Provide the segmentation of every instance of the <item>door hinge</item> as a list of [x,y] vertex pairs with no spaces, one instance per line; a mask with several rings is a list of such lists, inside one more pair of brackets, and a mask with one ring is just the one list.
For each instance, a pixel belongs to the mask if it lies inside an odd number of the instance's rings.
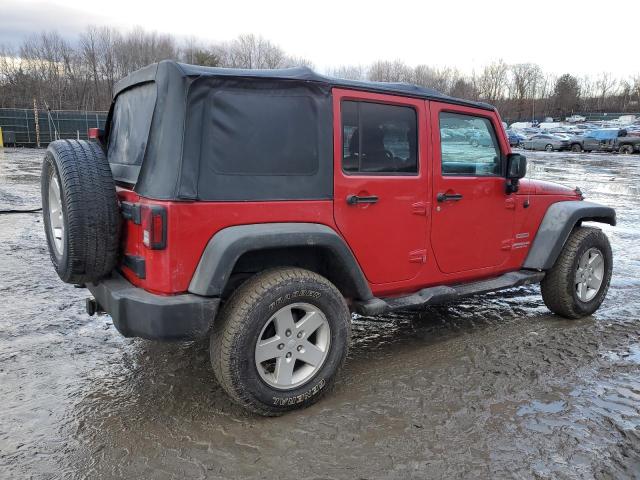
[[411,208],[412,214],[420,215],[425,216],[427,215],[427,206],[425,202],[419,201],[421,202],[416,202],[411,205]]
[[123,201],[120,205],[123,218],[132,221],[134,224],[139,225],[141,224],[141,208],[140,204]]
[[426,263],[427,259],[427,255],[426,250],[422,249],[418,250],[416,250],[409,252],[409,262],[412,263]]
[[516,203],[514,198],[509,198],[505,200],[505,207],[508,209],[515,209],[516,207]]
[[501,250],[505,250],[505,251],[513,249],[512,248],[513,239],[509,239],[507,240],[503,240],[501,244]]

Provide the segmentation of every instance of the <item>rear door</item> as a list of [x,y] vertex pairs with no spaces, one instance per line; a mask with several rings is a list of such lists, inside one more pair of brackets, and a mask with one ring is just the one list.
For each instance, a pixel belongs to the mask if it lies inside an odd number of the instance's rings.
[[[497,269],[509,259],[515,216],[515,199],[506,193],[505,182],[505,158],[509,150],[504,136],[500,134],[499,117],[494,112],[436,102],[431,102],[432,141],[434,146],[431,241],[438,266],[444,274],[475,271],[487,273]],[[479,132],[489,138],[489,142],[472,143],[467,141],[451,140],[460,137],[449,134],[446,138],[441,135],[441,130],[463,132]]]
[[535,150],[544,150],[546,146],[550,143],[551,137],[548,135],[539,135],[536,140],[536,143]]
[[426,106],[424,101],[394,96],[334,89],[334,215],[337,226],[353,252],[368,280],[374,284],[385,284],[413,279],[426,261],[428,174],[426,168]]

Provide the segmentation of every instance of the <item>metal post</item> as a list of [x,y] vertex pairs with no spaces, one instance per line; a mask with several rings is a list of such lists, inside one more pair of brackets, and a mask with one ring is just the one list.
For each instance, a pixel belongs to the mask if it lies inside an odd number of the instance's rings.
[[36,100],[34,97],[33,101],[34,109],[33,107],[34,112],[34,116],[36,135],[36,144],[39,149],[40,147],[40,132],[39,123],[38,112]]
[[24,112],[28,138],[28,143],[30,144],[31,142],[30,131],[28,118],[27,109],[25,109]]

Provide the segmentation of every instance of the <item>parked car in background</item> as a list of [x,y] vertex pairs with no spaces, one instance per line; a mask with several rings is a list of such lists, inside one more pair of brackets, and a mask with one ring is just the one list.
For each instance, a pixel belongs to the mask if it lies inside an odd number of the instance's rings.
[[550,152],[553,151],[567,150],[570,146],[570,141],[567,137],[548,134],[537,134],[522,143],[523,148],[530,150],[545,150]]
[[584,122],[586,121],[586,117],[579,115],[573,115],[571,116],[566,118],[566,121],[572,123]]
[[640,153],[640,135],[627,135],[626,136],[618,137],[617,142],[618,152],[624,154]]
[[586,151],[617,152],[629,154],[640,151],[640,138],[629,134],[626,129],[614,128],[608,128],[604,129],[599,129],[586,132],[581,136],[575,136],[570,139],[570,150],[576,152]]
[[469,136],[469,142],[473,147],[483,146],[485,147],[493,145],[493,140],[489,133],[485,131],[472,131]]
[[520,146],[527,138],[526,136],[513,130],[509,129],[510,130],[506,130],[510,146],[513,147]]
[[542,133],[539,128],[535,127],[527,127],[522,130],[523,133],[529,137]]

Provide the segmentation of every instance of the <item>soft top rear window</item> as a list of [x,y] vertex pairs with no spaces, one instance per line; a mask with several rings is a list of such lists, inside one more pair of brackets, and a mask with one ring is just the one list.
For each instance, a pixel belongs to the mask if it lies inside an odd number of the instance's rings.
[[142,165],[146,149],[156,98],[156,86],[154,82],[148,82],[123,91],[116,99],[109,133],[108,158],[110,163],[120,164],[138,167]]

